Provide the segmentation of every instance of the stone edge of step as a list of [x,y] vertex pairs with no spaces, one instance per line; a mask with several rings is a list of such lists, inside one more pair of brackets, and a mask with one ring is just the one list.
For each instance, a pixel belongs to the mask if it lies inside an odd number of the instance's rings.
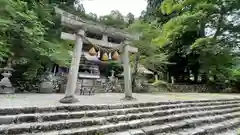
[[[108,125],[101,127],[91,127],[87,129],[82,129],[70,130],[61,131],[57,134],[64,135],[81,134],[85,135],[86,134],[90,135],[101,134],[112,134],[113,132],[117,132],[122,131],[124,133],[128,133],[127,132],[123,130],[135,130],[138,128],[134,128],[127,125],[123,123],[121,125],[120,123],[117,125]],[[160,127],[160,131],[163,132],[167,130],[172,130],[174,128],[173,125],[176,125],[177,128],[181,128],[183,126],[188,126],[189,123],[185,122],[186,125],[183,125],[173,124],[174,122],[172,122],[170,121],[169,125],[164,125],[163,126],[164,122],[158,124],[162,124],[161,127],[155,123],[154,125],[141,125],[140,129],[144,127],[145,126],[154,126],[158,128]],[[205,122],[207,121],[204,118],[201,122],[201,120],[198,120],[198,123]],[[54,135],[53,132],[50,132],[45,135]],[[236,114],[235,116],[231,117],[233,118],[236,116],[237,117],[239,117],[239,114]],[[151,135],[152,130],[151,132],[149,129],[149,133],[147,133],[148,135]],[[196,124],[192,123],[191,123],[192,126]],[[215,117],[217,116],[213,116],[211,117]],[[175,123],[179,123],[180,122],[176,122]],[[146,132],[142,132],[144,133],[146,134],[146,133]],[[222,120],[224,119],[223,117]],[[220,117],[219,115],[218,117]],[[154,130],[156,130],[155,128]],[[175,128],[174,130],[176,130]],[[121,135],[123,135],[122,133]],[[127,135],[129,134],[125,134]],[[139,132],[138,133],[139,135]]]
[[217,135],[219,134],[224,135],[239,135],[240,133],[240,124],[238,125],[234,125],[231,127],[229,127],[225,130],[218,131],[216,134],[213,135]]
[[80,111],[94,110],[113,109],[119,109],[135,107],[142,107],[160,105],[178,104],[185,103],[196,103],[215,102],[221,102],[236,101],[240,100],[240,98],[233,98],[231,99],[227,99],[209,100],[200,100],[182,101],[176,101],[158,102],[152,102],[140,103],[142,102],[136,103],[131,103],[113,104],[108,104],[90,105],[63,105],[48,107],[24,107],[6,108],[0,108],[0,115],[14,115],[24,113],[35,113],[48,112],[67,111],[77,111],[82,110]]
[[[195,131],[190,134],[193,135],[204,135],[208,134],[219,133],[229,129],[230,128],[232,128],[240,126],[240,118],[236,117],[238,118],[232,118],[228,119],[225,121],[217,122],[219,123],[214,123],[209,125],[205,125],[198,127],[194,129]],[[188,132],[192,130],[190,128],[189,130],[184,132],[180,132],[179,135],[186,135],[190,133]]]
[[[126,131],[114,133],[110,133],[106,135],[120,135],[125,133],[127,135],[149,135],[163,133],[161,134],[167,133],[175,135],[176,134],[171,131],[181,130],[179,129],[186,128],[187,126],[188,130],[186,134],[186,132],[182,132],[182,134],[176,133],[179,135],[190,135],[188,131],[189,131],[192,129],[202,125],[208,123],[206,122],[211,122],[211,124],[219,123],[229,119],[240,119],[240,113],[235,113],[232,115],[228,114],[217,116],[213,116],[209,118],[210,117],[203,117],[199,119],[195,118],[193,118],[183,121],[177,122],[173,122],[167,123],[163,125],[157,125],[147,126],[137,129],[131,129]],[[201,130],[196,129],[196,133],[199,133],[200,130],[202,133],[207,133],[207,131],[205,130]],[[197,135],[199,134],[195,134]],[[172,132],[169,132],[170,131]],[[127,134],[128,133],[130,134]]]
[[[153,118],[147,118],[143,120],[136,120],[125,122],[120,122],[116,124],[110,124],[110,130],[115,130],[119,128],[125,128],[123,129],[132,128],[137,128],[143,126],[148,126],[152,124],[158,124],[166,122],[176,121],[194,117],[201,117],[209,115],[219,115],[227,113],[232,113],[238,111],[240,111],[240,107],[236,109],[226,109],[222,110],[196,112],[184,114],[169,116]],[[90,125],[85,125],[86,127],[82,127],[81,126],[83,126],[80,124],[87,124],[85,123],[81,123],[82,121],[77,120],[79,121],[66,122],[56,122],[44,123],[46,124],[41,126],[42,123],[39,123],[39,125],[34,125],[29,124],[27,127],[27,124],[23,124],[21,128],[17,125],[3,128],[2,127],[0,133],[5,134],[14,134],[28,132],[39,132],[39,130],[43,130],[47,132],[48,131],[65,129],[76,128],[81,127],[81,128],[81,130],[84,130],[87,126],[92,126],[94,123],[96,126],[96,123],[100,126],[101,126],[101,130],[105,130],[104,125],[107,129],[109,125],[109,124],[105,123],[100,123],[103,121],[99,120],[100,124],[95,121],[89,121],[92,123],[87,123]],[[93,133],[96,130],[98,129],[93,129]],[[111,129],[111,125],[113,126]]]
[[34,114],[24,114],[5,116],[0,116],[0,125],[7,124],[18,124],[32,122],[42,122],[53,121],[70,119],[89,118],[104,117],[118,115],[122,115],[138,113],[143,113],[155,111],[162,110],[163,114],[164,115],[168,115],[171,113],[185,112],[190,111],[199,110],[199,111],[204,109],[206,110],[223,109],[231,107],[236,107],[240,106],[240,101],[238,102],[235,101],[231,102],[225,102],[226,104],[215,103],[193,104],[181,104],[174,106],[167,108],[169,107],[161,106],[156,106],[150,107],[151,109],[147,107],[137,108],[130,108],[110,110],[104,110],[76,112],[68,112],[70,113],[62,112],[58,113]]

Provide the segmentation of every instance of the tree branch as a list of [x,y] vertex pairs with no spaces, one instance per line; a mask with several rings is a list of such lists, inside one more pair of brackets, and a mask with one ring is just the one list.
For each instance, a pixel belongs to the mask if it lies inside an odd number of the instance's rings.
[[216,37],[220,35],[221,31],[221,27],[224,16],[224,13],[223,6],[221,6],[220,11],[220,15],[217,22],[217,29],[213,37],[215,40],[216,38]]

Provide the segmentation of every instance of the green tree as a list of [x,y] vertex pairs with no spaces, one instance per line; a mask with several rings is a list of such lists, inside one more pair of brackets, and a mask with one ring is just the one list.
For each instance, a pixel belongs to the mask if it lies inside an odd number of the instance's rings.
[[124,21],[124,17],[119,11],[115,10],[111,11],[109,15],[101,16],[99,17],[99,21],[104,24],[110,26],[118,28],[123,29],[126,27],[126,22]]
[[156,39],[156,43],[162,47],[169,54],[171,59],[177,63],[176,67],[171,67],[171,73],[176,69],[180,69],[175,71],[175,77],[179,78],[183,78],[186,73],[189,75],[190,72],[195,73],[195,77],[198,77],[198,73],[202,75],[202,80],[212,80],[215,82],[222,81],[226,80],[228,73],[228,69],[231,68],[234,63],[234,57],[233,50],[239,43],[239,31],[240,25],[233,21],[232,16],[239,16],[239,12],[240,4],[238,0],[227,1],[223,0],[204,0],[200,1],[186,0],[181,1],[169,0],[164,0],[161,6],[161,12],[167,15],[173,14],[177,14],[179,15],[173,18],[163,25],[162,32],[160,36]]
[[144,20],[144,21],[148,22],[152,22],[153,21],[157,22],[157,24],[161,26],[161,25],[165,23],[171,18],[175,16],[175,13],[171,14],[165,14],[160,10],[159,9],[159,8],[164,0],[147,0],[147,5],[146,12],[142,15]]
[[89,12],[88,17],[90,17],[91,20],[93,20],[97,21],[98,18],[96,14],[94,13],[90,13]]
[[68,51],[59,38],[60,36],[60,22],[59,18],[55,15],[53,6],[47,3],[43,2],[22,0],[2,0],[0,3],[0,12],[1,16],[0,23],[0,41],[1,45],[0,50],[0,59],[4,61],[11,60],[16,71],[13,76],[15,82],[19,79],[30,79],[36,77],[40,70],[42,70],[45,68],[51,63],[55,62],[63,65],[67,65],[69,59]]
[[144,65],[147,68],[158,74],[161,74],[165,72],[166,65],[169,64],[167,60],[167,55],[164,54],[160,49],[160,48],[153,44],[152,40],[157,37],[160,33],[161,32],[159,28],[155,27],[155,26],[144,22],[139,20],[129,26],[128,31],[138,33],[141,35],[139,40],[138,41],[134,41],[133,44],[135,46],[139,49],[140,57],[140,63]]
[[128,13],[126,17],[127,19],[128,25],[132,25],[130,24],[134,23],[135,19],[134,15],[132,13]]
[[124,21],[124,18],[122,14],[117,10],[112,10],[109,15],[113,18],[113,19],[118,20]]

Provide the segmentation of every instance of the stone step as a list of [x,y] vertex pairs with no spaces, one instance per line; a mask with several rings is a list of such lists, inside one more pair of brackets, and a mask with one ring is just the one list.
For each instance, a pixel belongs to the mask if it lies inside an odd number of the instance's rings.
[[[60,121],[53,123],[35,123],[34,125],[30,125],[22,124],[21,126],[17,125],[13,126],[13,125],[5,127],[0,128],[0,133],[16,134],[23,133],[32,133],[36,134],[38,132],[44,131],[44,133],[39,134],[53,135],[57,134],[70,135],[76,134],[83,135],[87,134],[94,135],[98,133],[103,134],[131,129],[141,128],[141,127],[154,125],[159,124],[163,124],[168,122],[181,121],[187,119],[199,117],[209,116],[222,115],[229,113],[240,112],[240,108],[239,107],[237,108],[225,109],[210,111],[198,111],[189,113],[177,114],[160,117],[154,116],[156,117],[144,118],[135,120],[125,121],[118,121],[118,123],[108,122],[110,123],[105,123],[105,122],[94,125],[89,126],[85,125],[80,125],[82,124],[82,120],[68,120],[60,122]],[[102,119],[98,121],[105,121],[106,118],[102,118]],[[116,120],[117,118],[119,116],[116,116]]]
[[[0,125],[5,124],[17,124],[31,122],[37,122],[54,121],[68,119],[77,119],[89,117],[102,117],[107,116],[120,115],[133,114],[133,116],[129,118],[131,119],[129,120],[141,118],[144,116],[148,117],[154,115],[158,115],[159,117],[161,113],[162,114],[161,116],[179,113],[189,112],[199,110],[212,110],[229,108],[234,107],[240,107],[240,102],[239,102],[233,101],[235,102],[225,102],[220,105],[213,105],[209,103],[205,104],[201,103],[199,108],[196,103],[194,107],[192,104],[181,104],[184,106],[178,105],[177,104],[174,108],[173,106],[174,105],[166,106],[167,105],[159,106],[148,107],[134,108],[119,109],[105,110],[88,111],[76,112],[64,112],[44,113],[26,114],[22,114],[6,116],[0,116]],[[140,113],[138,112],[144,113],[139,115],[135,115],[134,113]],[[167,109],[169,108],[173,108],[174,109]],[[229,103],[227,104],[224,103]],[[204,106],[201,105],[206,105]],[[158,110],[163,110],[161,111]],[[148,113],[145,112],[150,112]]]
[[[192,118],[181,121],[173,122],[167,122],[163,124],[159,124],[150,126],[146,126],[141,128],[128,130],[127,131],[112,133],[106,134],[109,135],[156,135],[154,134],[161,135],[191,135],[191,133],[199,131],[196,129],[202,125],[207,124],[207,126],[206,127],[210,125],[209,123],[213,124],[214,123],[220,123],[226,121],[230,119],[233,120],[237,119],[240,120],[240,112],[238,112],[236,113],[226,114],[222,115],[208,116],[206,117]],[[177,132],[179,130],[186,129],[184,128],[188,128],[188,130],[180,131],[182,132]],[[177,131],[176,132],[172,132],[175,131]]]
[[222,130],[221,132],[217,132],[212,135],[240,135],[240,125],[236,127],[229,128],[226,130]]
[[[224,131],[229,134],[231,132],[227,131],[227,130],[231,128],[235,128],[240,126],[240,118],[238,117],[236,118],[229,118],[224,121],[223,121],[216,123],[207,124],[205,125],[196,127],[192,129],[184,130],[186,131],[177,132],[178,135],[209,135],[218,134],[216,135],[225,134],[223,133]],[[172,134],[174,133],[169,133]]]
[[239,97],[234,99],[229,99],[211,100],[205,100],[187,101],[182,101],[164,102],[157,102],[139,103],[133,103],[121,104],[103,105],[63,105],[59,106],[43,107],[28,107],[10,108],[0,108],[0,115],[7,115],[26,114],[38,113],[47,112],[66,112],[79,111],[96,110],[115,109],[119,109],[137,107],[146,107],[162,105],[172,105],[176,104],[193,103],[191,104],[198,103],[207,103],[223,102],[236,101],[240,101]]

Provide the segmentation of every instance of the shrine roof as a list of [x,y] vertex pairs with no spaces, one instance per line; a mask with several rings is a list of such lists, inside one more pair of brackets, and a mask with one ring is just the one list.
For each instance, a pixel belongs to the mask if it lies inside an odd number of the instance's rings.
[[[147,74],[151,75],[155,74],[154,73],[146,68],[141,64],[138,64],[138,67],[137,72],[141,74],[146,74],[147,76]],[[125,74],[123,73],[122,73],[118,76],[122,76]],[[134,70],[132,68],[131,72],[132,70],[132,74]]]

